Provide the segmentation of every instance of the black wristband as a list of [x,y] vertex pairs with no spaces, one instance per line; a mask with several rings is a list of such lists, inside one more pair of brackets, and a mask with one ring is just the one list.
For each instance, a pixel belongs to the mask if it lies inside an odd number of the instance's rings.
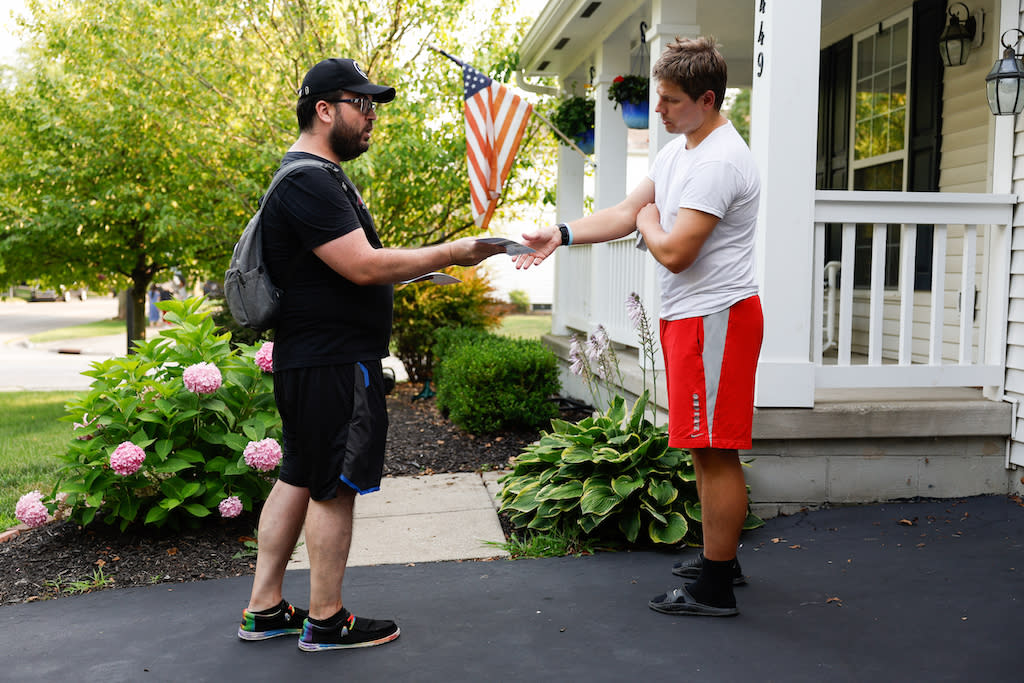
[[561,243],[564,247],[572,244],[572,235],[570,230],[567,224],[562,223],[557,226],[561,234]]

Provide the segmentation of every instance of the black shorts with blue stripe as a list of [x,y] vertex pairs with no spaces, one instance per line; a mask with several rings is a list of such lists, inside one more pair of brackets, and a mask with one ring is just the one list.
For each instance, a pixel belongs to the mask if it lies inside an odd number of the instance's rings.
[[339,485],[345,485],[361,494],[379,490],[383,468],[388,422],[383,374],[380,360],[337,365],[292,369],[274,373],[274,394],[283,425],[283,457],[279,479],[288,484],[309,489],[311,498],[320,501],[336,497]]

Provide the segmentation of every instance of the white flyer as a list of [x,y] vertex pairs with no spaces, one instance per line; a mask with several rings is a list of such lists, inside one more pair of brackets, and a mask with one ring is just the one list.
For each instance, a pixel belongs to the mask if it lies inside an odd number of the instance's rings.
[[461,282],[461,280],[457,278],[441,272],[431,272],[418,277],[403,281],[399,284],[408,284],[418,282],[429,282],[440,285],[447,285]]

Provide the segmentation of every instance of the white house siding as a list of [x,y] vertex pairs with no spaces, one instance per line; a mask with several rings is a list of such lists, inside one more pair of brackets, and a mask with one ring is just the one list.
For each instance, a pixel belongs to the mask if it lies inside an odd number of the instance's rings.
[[[1009,311],[1008,316],[1005,391],[1007,399],[1024,404],[1024,210],[1019,203],[1013,216],[1013,225]],[[1014,158],[1012,166],[1012,184],[1011,191],[1020,197],[1024,196],[1024,122],[1019,115],[1015,121]],[[1024,465],[1024,422],[1021,415],[1024,411],[1017,409],[1010,450],[1010,460],[1019,465]],[[1020,2],[1018,14],[1018,26],[1024,26],[1024,2]],[[998,36],[994,36],[993,43],[998,43]],[[992,57],[989,67],[996,57]]]

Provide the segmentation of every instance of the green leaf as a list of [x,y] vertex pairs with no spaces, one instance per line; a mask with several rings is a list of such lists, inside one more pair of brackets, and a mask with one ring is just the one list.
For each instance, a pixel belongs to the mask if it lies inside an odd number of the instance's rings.
[[173,447],[173,441],[169,439],[163,439],[156,442],[155,447],[155,452],[161,460],[165,460]]
[[702,522],[701,509],[700,502],[692,502],[688,500],[684,502],[684,509],[687,516],[691,519],[698,522]]
[[620,498],[625,499],[644,484],[643,478],[634,478],[628,475],[623,475],[618,477],[614,477],[611,482],[612,488]]
[[182,489],[181,498],[186,499],[192,497],[201,490],[202,484],[198,482],[188,482]]
[[644,416],[649,398],[649,392],[645,388],[644,391],[634,404],[629,420],[628,424],[630,432],[638,432],[643,422]]
[[158,505],[150,508],[144,521],[145,524],[149,524],[154,522],[158,522],[168,517],[169,513],[168,509]]
[[620,395],[616,395],[611,406],[605,415],[616,426],[621,425],[625,416],[625,399]]
[[615,492],[607,481],[590,478],[584,484],[584,490],[580,500],[580,510],[585,515],[595,515],[603,518],[622,500]]
[[673,512],[668,515],[668,520],[665,525],[657,521],[652,521],[648,527],[648,532],[651,540],[657,543],[673,545],[682,541],[688,530],[688,525],[683,515],[677,512]]
[[653,480],[648,483],[647,492],[655,502],[659,508],[668,506],[678,498],[678,492],[670,482],[666,481],[661,481]]
[[639,510],[627,512],[620,515],[618,525],[620,530],[630,543],[634,543],[639,535],[641,527],[641,518]]
[[564,463],[576,463],[589,462],[593,460],[593,452],[590,447],[581,445],[574,444],[564,451],[561,458]]
[[171,458],[153,467],[153,471],[160,473],[173,473],[192,467],[191,463],[178,458]]
[[745,530],[750,530],[758,528],[764,525],[765,523],[762,519],[752,513],[749,512],[743,524],[742,529]]
[[[541,488],[536,497],[540,501],[574,499],[579,498],[583,491],[583,484],[578,481],[572,481],[560,484],[550,484]],[[555,472],[553,469],[548,472]]]
[[166,510],[170,510],[175,508],[179,506],[183,503],[183,500],[175,498],[165,498],[160,501],[158,505]]
[[508,508],[514,510],[522,512],[531,512],[535,510],[539,504],[537,497],[540,489],[539,484],[535,482],[525,487],[508,506]]
[[251,440],[240,434],[231,432],[233,433],[224,434],[223,441],[226,446],[233,451],[242,452]]
[[191,503],[181,506],[195,517],[205,517],[211,514],[210,510],[202,505],[194,503]]

